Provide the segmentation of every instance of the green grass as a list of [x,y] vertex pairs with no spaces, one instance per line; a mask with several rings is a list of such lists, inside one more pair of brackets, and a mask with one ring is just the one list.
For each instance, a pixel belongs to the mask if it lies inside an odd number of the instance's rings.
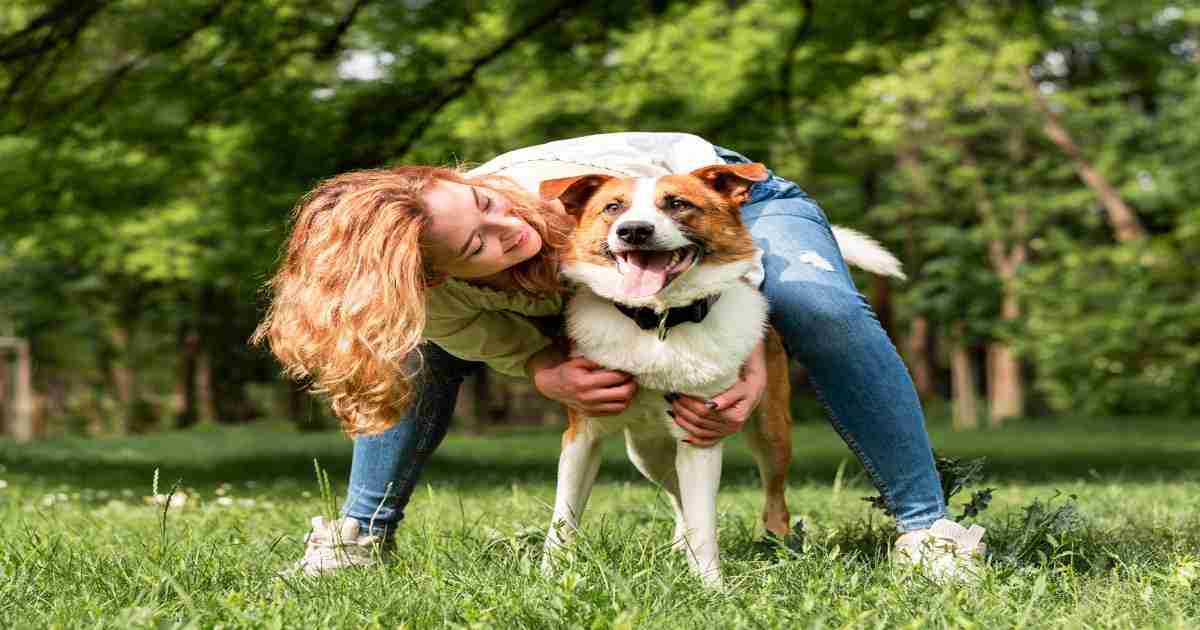
[[[150,627],[640,627],[1196,627],[1200,620],[1200,422],[1125,421],[1098,423],[1030,423],[973,435],[933,431],[938,450],[953,457],[989,457],[985,485],[997,488],[994,503],[980,518],[998,559],[979,584],[969,587],[939,586],[887,563],[885,553],[892,536],[889,521],[859,498],[874,492],[836,435],[822,423],[798,427],[789,503],[808,531],[804,545],[785,551],[755,545],[761,496],[751,461],[739,440],[727,454],[719,521],[729,591],[705,592],[668,546],[672,523],[666,501],[625,462],[621,444],[612,442],[571,560],[555,579],[539,575],[539,543],[551,510],[558,435],[536,431],[448,439],[414,497],[392,566],[313,580],[279,580],[274,573],[299,558],[308,517],[330,511],[315,481],[312,459],[318,458],[341,493],[349,463],[350,443],[337,434],[296,434],[279,427],[206,430],[123,439],[58,439],[22,446],[0,441],[0,628]],[[1022,524],[1024,506],[1056,496],[1052,508],[1073,503],[1083,518],[1075,527],[1029,538]],[[184,503],[165,510],[148,499],[157,467],[161,494],[179,480]]]

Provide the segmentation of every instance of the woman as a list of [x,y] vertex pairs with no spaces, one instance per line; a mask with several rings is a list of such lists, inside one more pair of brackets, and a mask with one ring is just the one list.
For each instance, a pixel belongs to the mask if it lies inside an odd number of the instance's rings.
[[[558,315],[563,305],[555,272],[573,223],[560,208],[535,198],[539,181],[593,172],[630,176],[658,176],[726,162],[750,160],[687,133],[616,133],[564,140],[510,152],[466,173],[424,166],[349,173],[322,183],[301,201],[281,268],[272,282],[274,302],[252,341],[266,340],[292,377],[312,379],[313,389],[326,395],[346,431],[357,436],[344,517],[328,524],[316,517],[300,569],[309,574],[375,562],[374,547],[389,544],[423,466],[446,433],[462,378],[485,363],[505,374],[527,375],[543,395],[593,415],[615,414],[627,406],[637,387],[627,374],[607,370],[585,358],[565,359],[551,344],[539,319]],[[967,573],[982,530],[967,531],[944,518],[945,507],[918,399],[904,365],[847,271],[822,211],[796,184],[773,175],[754,187],[741,215],[764,255],[763,289],[771,304],[771,320],[789,351],[806,366],[832,423],[862,463],[896,519],[900,534],[895,558],[930,568],[935,576]],[[748,364],[743,380],[709,402],[682,396],[673,402],[676,420],[702,448],[740,429],[765,386],[762,366]]]

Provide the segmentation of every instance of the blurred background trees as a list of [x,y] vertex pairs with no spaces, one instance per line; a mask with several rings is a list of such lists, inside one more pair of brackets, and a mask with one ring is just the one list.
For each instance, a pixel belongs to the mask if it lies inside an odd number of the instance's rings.
[[[760,160],[812,193],[835,222],[868,230],[901,255],[912,280],[892,287],[862,279],[932,411],[948,410],[961,428],[1050,413],[1196,415],[1200,407],[1200,186],[1200,5],[1177,0],[867,1],[723,0],[621,2],[362,0],[13,0],[0,9],[0,279],[0,335],[30,342],[39,428],[45,432],[127,432],[285,416],[306,427],[328,426],[324,405],[283,380],[270,357],[245,343],[264,307],[259,289],[274,269],[292,204],[319,180],[345,170],[405,162],[478,163],[506,150],[569,136],[624,130],[687,131]],[[462,408],[469,425],[557,418],[525,385],[491,376],[473,384]],[[12,417],[12,366],[0,370],[0,408]]]

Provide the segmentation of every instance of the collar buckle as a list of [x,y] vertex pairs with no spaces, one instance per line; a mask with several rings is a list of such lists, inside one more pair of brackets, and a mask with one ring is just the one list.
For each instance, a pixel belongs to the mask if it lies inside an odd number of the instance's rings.
[[635,322],[640,329],[648,331],[654,330],[659,341],[664,341],[670,329],[684,323],[700,323],[706,318],[712,307],[720,298],[720,294],[714,294],[699,299],[687,305],[668,309],[659,314],[649,307],[632,307],[613,302],[618,311]]

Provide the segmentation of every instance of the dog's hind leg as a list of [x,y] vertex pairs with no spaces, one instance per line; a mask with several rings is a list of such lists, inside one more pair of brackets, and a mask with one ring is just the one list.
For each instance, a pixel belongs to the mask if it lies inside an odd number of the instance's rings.
[[770,328],[766,342],[766,362],[768,378],[767,390],[745,433],[748,443],[757,462],[764,489],[765,499],[762,520],[766,531],[781,538],[788,534],[790,517],[785,496],[786,482],[791,459],[791,441],[792,419],[790,409],[790,384],[788,378],[788,359],[776,332]]
[[558,469],[554,514],[546,536],[542,566],[543,574],[553,573],[554,552],[571,541],[578,527],[600,465],[600,436],[595,433],[585,420],[574,411],[569,410],[569,427],[564,434]]

